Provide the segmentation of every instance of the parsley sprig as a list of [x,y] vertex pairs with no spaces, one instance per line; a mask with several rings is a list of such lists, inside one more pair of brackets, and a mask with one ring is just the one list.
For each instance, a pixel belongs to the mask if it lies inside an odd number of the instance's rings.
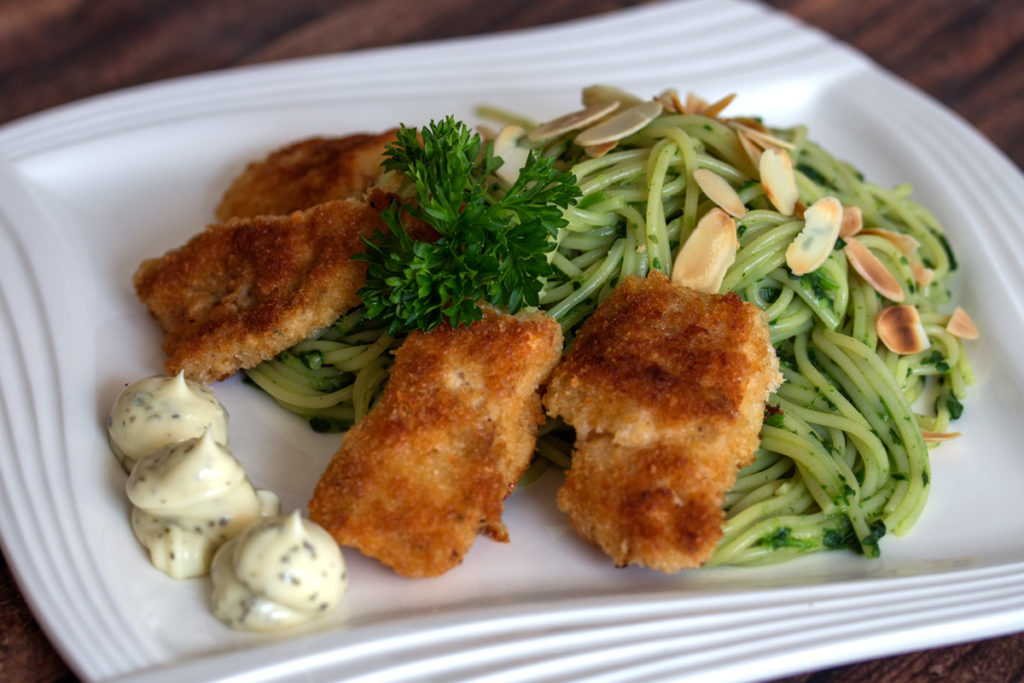
[[[414,329],[429,330],[446,321],[452,328],[481,319],[480,301],[516,314],[523,306],[538,306],[543,280],[553,272],[546,253],[554,249],[557,230],[566,224],[562,212],[581,195],[572,174],[554,169],[552,159],[531,153],[516,182],[505,191],[493,181],[493,172],[503,164],[489,143],[481,154],[482,138],[449,116],[420,130],[401,126],[395,143],[388,146],[383,165],[386,170],[401,172],[415,184],[416,204],[408,205],[393,204],[381,214],[390,231],[365,241],[368,250],[355,258],[368,262],[367,283],[360,291],[367,316],[384,322],[391,337]],[[412,240],[401,222],[405,211],[433,226],[442,236],[434,243]]]

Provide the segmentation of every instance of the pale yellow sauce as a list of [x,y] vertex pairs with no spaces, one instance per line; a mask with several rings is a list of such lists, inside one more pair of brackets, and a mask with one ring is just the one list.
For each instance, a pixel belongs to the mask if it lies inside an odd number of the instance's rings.
[[335,540],[319,525],[301,517],[297,511],[289,515],[259,520],[222,546],[214,558],[211,573],[213,584],[212,598],[214,614],[231,627],[242,630],[265,631],[291,626],[327,614],[339,604],[347,585],[347,573],[341,552]]
[[185,379],[183,373],[173,377],[150,377],[129,385],[118,396],[107,418],[107,428],[111,448],[124,469],[130,472],[135,462],[169,444],[200,436],[207,427],[211,429],[214,440],[228,445],[228,414],[209,387]]
[[215,440],[211,429],[206,429],[201,436],[171,444],[137,461],[126,484],[126,492],[133,505],[131,519],[133,531],[141,544],[147,548],[154,566],[175,578],[188,578],[207,574],[216,549],[262,516],[279,514],[279,500],[270,492],[257,492],[248,479],[242,466],[225,445]]
[[190,578],[212,573],[214,614],[233,628],[263,632],[297,624],[331,612],[341,600],[347,584],[346,568],[338,544],[324,529],[296,513],[280,517],[280,500],[273,492],[255,489],[227,442],[227,412],[208,387],[186,380],[182,374],[175,377],[150,377],[131,384],[120,394],[107,419],[110,444],[121,465],[130,472],[125,489],[132,506],[131,525],[136,538],[147,549],[153,566],[175,578]]

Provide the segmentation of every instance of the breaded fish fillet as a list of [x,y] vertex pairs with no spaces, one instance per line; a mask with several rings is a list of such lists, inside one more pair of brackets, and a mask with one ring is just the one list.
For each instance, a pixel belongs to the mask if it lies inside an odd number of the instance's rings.
[[733,486],[738,468],[749,463],[758,445],[765,401],[781,380],[763,312],[735,295],[709,295],[674,285],[658,272],[645,279],[626,278],[582,327],[572,350],[554,372],[543,401],[548,411],[575,427],[577,436],[572,464],[556,500],[579,534],[602,548],[620,566],[638,564],[669,572],[700,565],[710,557],[722,535],[723,496]]
[[481,321],[454,330],[446,326],[410,334],[398,350],[387,386],[373,410],[344,435],[343,443],[319,481],[309,505],[310,517],[329,531],[341,545],[353,546],[409,577],[432,577],[457,566],[481,531],[502,542],[508,539],[501,517],[504,499],[511,493],[534,453],[538,426],[543,419],[538,389],[560,357],[562,336],[558,323],[542,314],[507,315],[488,310]]
[[396,129],[380,134],[356,134],[338,138],[318,137],[295,142],[273,152],[264,160],[252,163],[232,182],[216,210],[216,220],[224,222],[230,218],[289,214],[327,201],[361,197],[383,172],[381,165],[386,145],[396,140]]
[[134,284],[138,295],[165,330],[166,373],[172,375],[183,369],[188,378],[205,383],[223,379],[242,368],[254,367],[333,322],[339,315],[360,302],[355,292],[365,283],[366,263],[351,260],[354,253],[366,251],[360,237],[387,230],[378,210],[361,201],[348,199],[324,203],[306,211],[288,215],[237,219],[208,227],[183,246],[160,257],[144,261],[135,273]]

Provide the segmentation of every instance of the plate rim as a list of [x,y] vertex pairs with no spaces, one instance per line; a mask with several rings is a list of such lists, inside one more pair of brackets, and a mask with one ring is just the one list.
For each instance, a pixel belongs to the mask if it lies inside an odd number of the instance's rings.
[[[259,80],[268,75],[283,79],[294,72],[308,72],[309,77],[323,76],[339,65],[399,57],[425,52],[433,54],[480,44],[531,42],[542,36],[582,30],[627,16],[633,19],[672,16],[682,8],[711,8],[713,0],[690,0],[683,2],[636,6],[619,12],[576,20],[568,23],[487,36],[476,36],[350,53],[312,57],[241,67],[162,81],[95,96],[5,124],[0,129],[0,159],[13,164],[60,147],[39,146],[39,142],[49,128],[67,125],[72,132],[81,117],[98,117],[116,111],[128,119],[142,117],[155,96],[184,92],[197,88],[215,90],[226,83]],[[829,57],[855,74],[864,70],[906,96],[917,98],[958,135],[966,135],[992,155],[984,163],[998,166],[1003,163],[1016,184],[1024,183],[1017,168],[987,140],[965,122],[930,98],[885,72],[855,51],[789,17],[744,0],[727,0],[713,4],[727,12],[752,12],[778,20],[815,45],[827,45]],[[38,596],[38,588],[22,576],[19,544],[8,541],[24,529],[12,521],[9,512],[0,507],[0,544],[22,593],[53,644],[77,673],[89,678],[125,674],[132,678],[159,680],[171,670],[162,668],[151,671],[140,669],[103,674],[82,663],[65,628],[53,618],[53,610]],[[951,571],[954,577],[968,580],[1003,567],[1024,585],[1024,563],[998,564],[986,567]],[[226,655],[211,655],[200,658],[196,664],[201,670],[212,662],[232,661],[248,652],[244,650]],[[1013,629],[1024,627],[1024,605],[1003,613],[1014,618]],[[112,125],[99,118],[100,135]],[[800,669],[782,668],[772,672],[778,674],[795,672]],[[303,638],[320,642],[327,636],[319,634]],[[915,577],[890,579],[905,584]],[[993,625],[991,635],[1006,632]],[[144,119],[139,119],[142,125],[153,125]]]

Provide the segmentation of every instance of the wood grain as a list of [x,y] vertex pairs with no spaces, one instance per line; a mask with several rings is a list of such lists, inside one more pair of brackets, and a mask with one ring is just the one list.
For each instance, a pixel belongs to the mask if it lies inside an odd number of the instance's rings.
[[869,55],[878,63],[937,99],[962,116],[991,140],[1019,167],[1024,166],[1024,24],[1024,3],[1014,0],[924,0],[897,2],[866,0],[771,0],[771,4],[823,29]]
[[[641,3],[628,0],[523,0],[519,2],[481,2],[470,0],[288,0],[0,0],[0,123],[84,97],[132,85],[231,66],[319,54],[508,30],[574,19]],[[883,66],[939,100],[977,127],[1019,167],[1024,166],[1024,6],[1019,0],[772,0],[768,3],[857,47]],[[941,680],[1003,682],[1024,680],[1024,633],[813,672],[785,679],[789,683],[845,683],[865,680],[898,683]],[[73,680],[74,676],[51,647],[24,602],[4,561],[0,563],[0,680],[10,682]]]

